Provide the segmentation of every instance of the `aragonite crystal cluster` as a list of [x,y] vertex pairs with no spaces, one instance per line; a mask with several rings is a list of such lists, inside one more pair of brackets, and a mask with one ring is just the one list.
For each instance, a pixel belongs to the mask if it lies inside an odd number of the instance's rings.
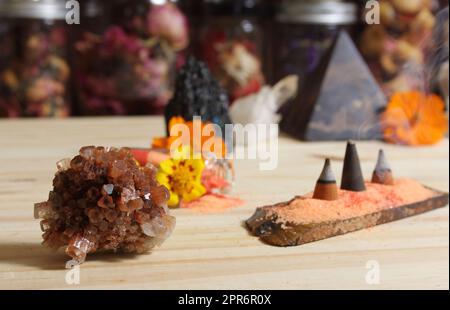
[[35,218],[41,218],[41,228],[43,232],[43,244],[52,248],[66,247],[65,251],[72,259],[72,264],[81,264],[85,259],[88,253],[105,250],[138,253],[142,253],[162,243],[171,233],[175,225],[175,218],[170,216],[166,204],[169,197],[168,190],[156,181],[156,170],[152,165],[140,166],[127,148],[120,149],[88,146],[82,148],[72,160],[66,159],[57,163],[58,170],[53,181],[53,189],[49,194],[48,201],[35,204]]

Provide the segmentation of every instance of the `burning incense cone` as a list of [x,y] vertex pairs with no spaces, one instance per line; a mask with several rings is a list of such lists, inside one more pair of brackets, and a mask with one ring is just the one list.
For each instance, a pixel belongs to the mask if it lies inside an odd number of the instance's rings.
[[387,161],[383,150],[381,148],[379,151],[377,163],[372,175],[372,183],[375,183],[387,185],[393,185],[394,183],[392,172],[390,166]]
[[365,191],[366,189],[363,176],[357,151],[356,146],[353,141],[348,141],[346,151],[344,162],[341,184],[341,189],[346,190],[358,192],[361,191]]
[[338,193],[336,181],[335,176],[331,168],[330,161],[329,159],[326,159],[322,172],[316,184],[313,196],[314,199],[328,200],[329,201],[336,200],[338,197]]

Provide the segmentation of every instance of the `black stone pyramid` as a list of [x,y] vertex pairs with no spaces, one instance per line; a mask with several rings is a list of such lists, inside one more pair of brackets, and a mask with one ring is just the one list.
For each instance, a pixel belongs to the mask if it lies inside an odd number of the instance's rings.
[[386,104],[386,98],[350,37],[345,31],[341,31],[331,48],[323,57],[321,62],[311,76],[305,80],[296,99],[283,109],[282,113],[281,130],[299,139],[311,141],[320,140],[346,140],[350,139],[359,140],[380,139],[381,135],[379,120],[379,113]]

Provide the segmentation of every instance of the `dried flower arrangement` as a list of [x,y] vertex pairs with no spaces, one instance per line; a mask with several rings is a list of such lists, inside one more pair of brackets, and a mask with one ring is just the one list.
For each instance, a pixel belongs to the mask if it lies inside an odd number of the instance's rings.
[[174,4],[168,3],[162,5],[155,5],[150,7],[146,15],[134,23],[140,26],[129,27],[114,25],[109,27],[102,36],[91,33],[85,33],[83,37],[76,45],[79,60],[77,76],[77,81],[81,89],[81,96],[83,113],[92,114],[137,114],[160,113],[172,95],[172,84],[173,70],[177,60],[177,53],[188,45],[188,27],[186,18]]
[[207,34],[202,47],[203,51],[203,56],[214,75],[218,80],[221,86],[225,88],[232,102],[239,98],[258,92],[265,83],[265,78],[262,69],[262,62],[256,52],[256,48],[250,40],[233,38],[227,38],[222,32],[217,33],[211,30],[211,32]]
[[20,53],[16,52],[11,58],[7,65],[3,67],[0,73],[0,95],[1,93],[0,105],[6,116],[36,116],[47,117],[51,116],[60,117],[69,115],[71,107],[68,98],[68,85],[70,69],[65,57],[65,47],[67,43],[67,35],[64,27],[55,25],[48,27],[37,22],[31,21],[23,28],[21,45],[23,49]]

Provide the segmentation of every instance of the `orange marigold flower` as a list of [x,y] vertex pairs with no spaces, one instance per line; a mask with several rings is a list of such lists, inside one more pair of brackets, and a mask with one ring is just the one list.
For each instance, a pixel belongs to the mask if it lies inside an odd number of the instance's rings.
[[391,99],[386,109],[381,116],[384,139],[389,142],[393,143],[409,145],[428,145],[436,143],[443,138],[448,129],[448,119],[445,113],[445,105],[443,101],[439,96],[432,94],[427,94],[417,91],[411,91],[407,92],[399,92],[392,95]]
[[[180,124],[186,125],[189,132],[189,137],[183,137],[182,135],[165,137],[157,137],[152,140],[152,148],[162,148],[171,150],[173,141],[174,142],[178,139],[185,138],[190,140],[181,140],[183,145],[191,147],[194,152],[208,151],[216,154],[217,157],[222,158],[226,155],[226,146],[222,138],[215,135],[213,125],[210,123],[206,123],[199,121],[185,121],[182,117],[172,117],[169,121],[169,133],[175,125]],[[199,129],[201,134],[200,141],[195,141],[198,137],[194,137],[194,126],[199,122]],[[174,148],[179,147],[175,145]]]

